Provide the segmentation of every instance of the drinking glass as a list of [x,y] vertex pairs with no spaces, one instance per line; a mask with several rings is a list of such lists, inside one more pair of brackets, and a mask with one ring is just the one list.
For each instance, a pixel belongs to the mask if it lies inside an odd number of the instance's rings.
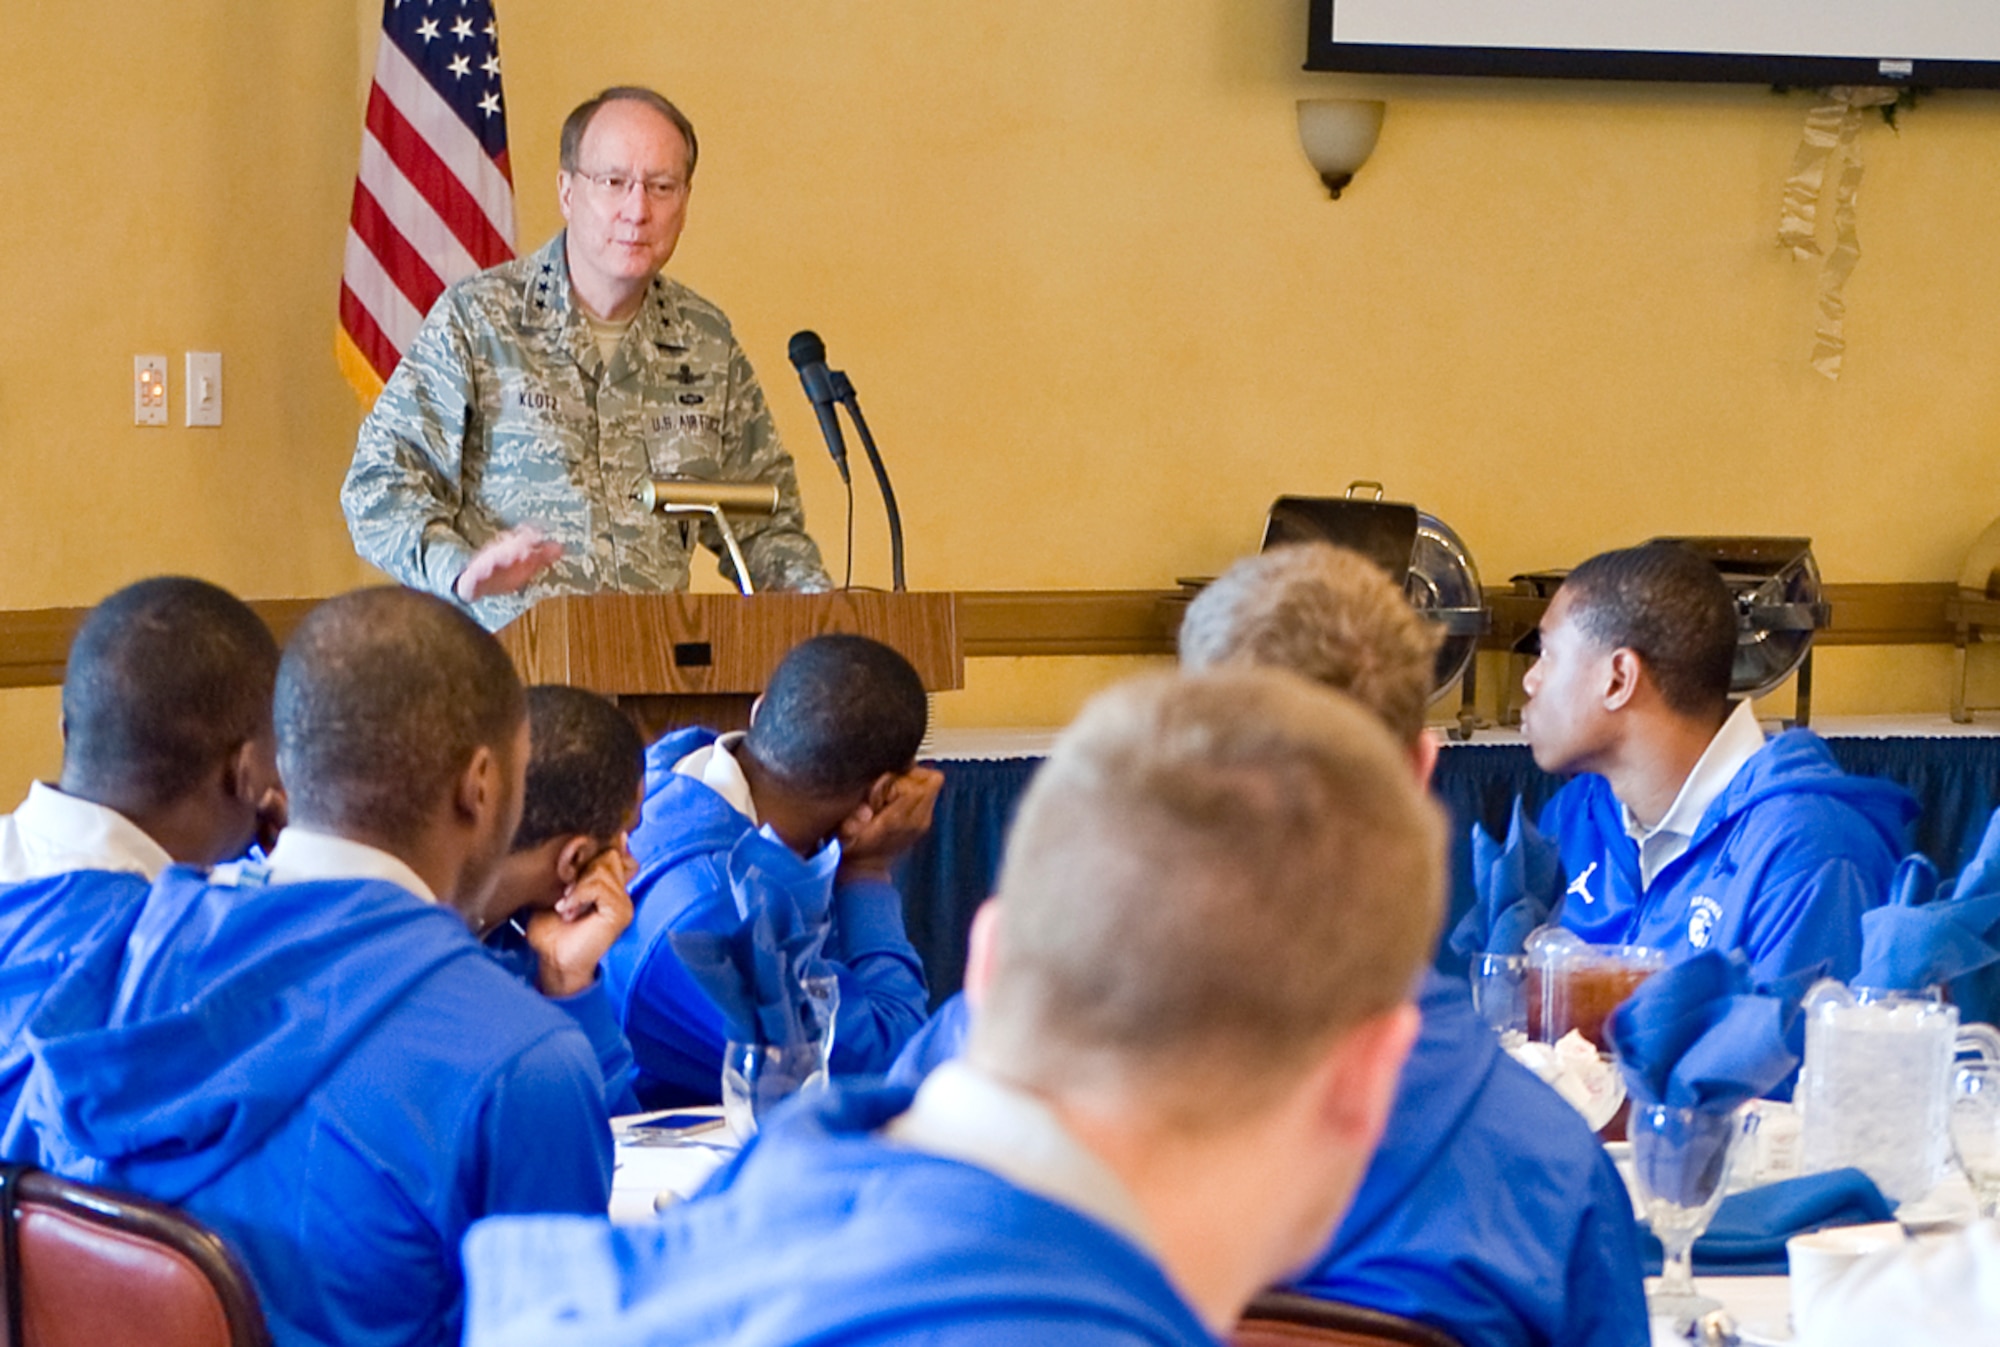
[[1650,1314],[1687,1322],[1721,1306],[1719,1301],[1697,1294],[1691,1271],[1692,1245],[1706,1228],[1722,1198],[1738,1141],[1754,1127],[1755,1114],[1745,1110],[1717,1112],[1667,1106],[1634,1104],[1628,1124],[1636,1182],[1645,1218],[1664,1249],[1661,1283],[1648,1300]]
[[822,1087],[825,1081],[825,1058],[816,1039],[789,1045],[756,1044],[733,1041],[726,1045],[721,1080],[721,1095],[725,1121],[738,1142],[747,1142],[773,1108],[794,1095]]
[[1949,1127],[1952,1149],[1975,1192],[1980,1218],[2000,1218],[2000,1063],[1984,1060],[1959,1063],[1954,1072],[1949,1111]]
[[1665,952],[1647,947],[1592,945],[1559,928],[1543,928],[1528,939],[1526,994],[1529,1038],[1553,1044],[1573,1029],[1601,1052],[1609,1052],[1604,1026],[1611,1013],[1645,981],[1668,964]]
[[1503,1044],[1525,1042],[1528,1025],[1526,981],[1527,959],[1525,955],[1481,954],[1473,957],[1469,967],[1471,994],[1475,1009],[1482,1019],[1501,1037]]
[[825,1089],[839,1001],[837,978],[829,975],[800,978],[801,998],[794,1007],[802,1034],[790,1044],[749,1043],[732,1040],[726,1044],[721,1075],[721,1099],[726,1123],[738,1142],[747,1143],[773,1108],[794,1095]]

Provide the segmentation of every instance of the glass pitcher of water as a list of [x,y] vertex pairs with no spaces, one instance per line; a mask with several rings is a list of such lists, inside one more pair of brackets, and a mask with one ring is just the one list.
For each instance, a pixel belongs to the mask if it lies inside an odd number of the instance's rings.
[[2000,1061],[2000,1032],[1982,1023],[1960,1027],[1956,1008],[1943,1002],[1937,991],[1907,992],[1854,988],[1824,979],[1805,996],[1806,1048],[1796,1099],[1802,1116],[1802,1161],[1806,1173],[1851,1166],[1863,1169],[1893,1204],[1924,1198],[1941,1176],[1950,1152],[1948,1117],[1953,1063],[1960,1055]]

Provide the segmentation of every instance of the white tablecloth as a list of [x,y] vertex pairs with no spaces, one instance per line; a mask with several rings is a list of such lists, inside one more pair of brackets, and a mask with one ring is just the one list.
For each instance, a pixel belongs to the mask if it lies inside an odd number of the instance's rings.
[[[1792,1340],[1789,1324],[1789,1278],[1782,1276],[1696,1276],[1697,1291],[1721,1302],[1737,1322],[1744,1347],[1766,1347],[1770,1344],[1789,1344]],[[1675,1335],[1671,1319],[1655,1319],[1652,1324],[1654,1347],[1686,1347],[1687,1338]],[[1658,1279],[1647,1279],[1648,1293],[1655,1288]]]
[[733,1138],[721,1121],[720,1107],[672,1110],[677,1114],[699,1114],[714,1117],[716,1126],[688,1136],[679,1144],[631,1144],[634,1122],[656,1115],[644,1114],[612,1119],[615,1164],[609,1214],[615,1223],[632,1224],[647,1222],[660,1207],[691,1196],[737,1147]]

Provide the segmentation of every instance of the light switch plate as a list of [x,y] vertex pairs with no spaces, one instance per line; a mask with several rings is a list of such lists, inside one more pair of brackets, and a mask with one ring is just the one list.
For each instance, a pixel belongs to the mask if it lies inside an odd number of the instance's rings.
[[220,426],[222,418],[222,355],[218,352],[200,352],[190,351],[185,353],[185,378],[184,389],[186,426]]

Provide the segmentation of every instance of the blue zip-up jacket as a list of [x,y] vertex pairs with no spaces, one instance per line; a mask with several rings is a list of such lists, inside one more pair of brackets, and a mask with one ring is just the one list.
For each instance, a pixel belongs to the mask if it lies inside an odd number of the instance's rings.
[[[1435,1326],[1463,1342],[1484,1347],[1644,1347],[1649,1341],[1639,1234],[1630,1199],[1614,1165],[1574,1108],[1505,1054],[1474,1011],[1462,982],[1431,972],[1420,995],[1422,1030],[1408,1058],[1381,1144],[1327,1252],[1293,1283],[1301,1293],[1390,1312]],[[961,995],[948,1000],[897,1060],[890,1080],[913,1089],[933,1068],[961,1053],[969,1026],[967,1003]]]
[[[671,946],[674,932],[728,933],[740,920],[728,875],[728,855],[756,827],[711,787],[673,771],[675,763],[718,738],[708,730],[690,729],[666,736],[648,748],[644,809],[629,842],[641,869],[631,886],[636,918],[603,959],[603,972],[639,1066],[638,1096],[651,1107],[718,1101],[726,1031],[721,1011],[691,977]],[[831,1069],[837,1074],[876,1074],[885,1070],[926,1016],[928,997],[921,960],[905,935],[901,898],[893,885],[880,881],[833,882],[833,866],[799,860],[796,874],[775,877],[800,895],[801,905],[828,912],[832,924],[823,955],[840,988]]]
[[1296,1279],[1296,1289],[1310,1295],[1376,1308],[1433,1325],[1465,1343],[1489,1347],[1644,1347],[1651,1339],[1644,1292],[1639,1231],[1625,1186],[1610,1158],[1571,1105],[1501,1051],[1493,1034],[1474,1012],[1464,984],[1432,972],[1421,993],[1422,1030],[1404,1070],[1383,1141],[1325,1257]]
[[132,1190],[181,1207],[217,1231],[244,1259],[280,1347],[457,1344],[463,1303],[457,1246],[474,1219],[499,1212],[601,1213],[608,1203],[612,1147],[593,1049],[564,1013],[520,985],[478,946],[457,915],[383,881],[326,881],[267,887],[257,871],[208,878],[195,869],[170,867],[118,928],[84,955],[47,996],[26,1032],[34,1062],[4,1145],[7,1154],[82,1181]]
[[907,1042],[886,1075],[887,1084],[915,1089],[939,1066],[963,1055],[970,1030],[970,1008],[963,991],[948,998]]
[[1565,785],[1542,811],[1540,831],[1558,841],[1568,888],[1558,915],[1559,923],[1592,943],[1646,945],[1679,959],[1704,949],[1741,950],[1750,962],[1753,980],[1767,984],[1825,961],[1830,976],[1846,980],[1859,968],[1862,913],[1882,903],[1919,806],[1908,792],[1888,781],[1844,774],[1818,736],[1799,728],[1776,736],[1748,761],[1705,812],[1686,852],[1656,873],[1651,889],[1641,889],[1638,846],[1624,831],[1620,805],[1603,776],[1586,774]]
[[[617,1011],[601,973],[591,986],[569,997],[546,997],[550,1004],[565,1011],[591,1044],[604,1083],[607,1108],[613,1116],[638,1112],[640,1107],[634,1089],[637,1069],[632,1050],[618,1021]],[[527,988],[539,993],[539,957],[527,941],[525,934],[510,923],[504,923],[486,936],[482,944],[491,957]]]
[[671,1208],[652,1226],[612,1227],[605,1221],[506,1219],[478,1224],[465,1243],[469,1301],[466,1347],[881,1347],[888,1344],[933,1347],[1216,1347],[1216,1342],[1151,1258],[1121,1235],[1071,1209],[1018,1188],[984,1169],[884,1142],[873,1134],[909,1105],[909,1090],[843,1086],[828,1097],[782,1112],[691,1202]]
[[145,897],[151,885],[144,876],[128,872],[83,870],[0,887],[0,1126],[12,1115],[31,1061],[23,1031],[31,1017],[62,973]]

